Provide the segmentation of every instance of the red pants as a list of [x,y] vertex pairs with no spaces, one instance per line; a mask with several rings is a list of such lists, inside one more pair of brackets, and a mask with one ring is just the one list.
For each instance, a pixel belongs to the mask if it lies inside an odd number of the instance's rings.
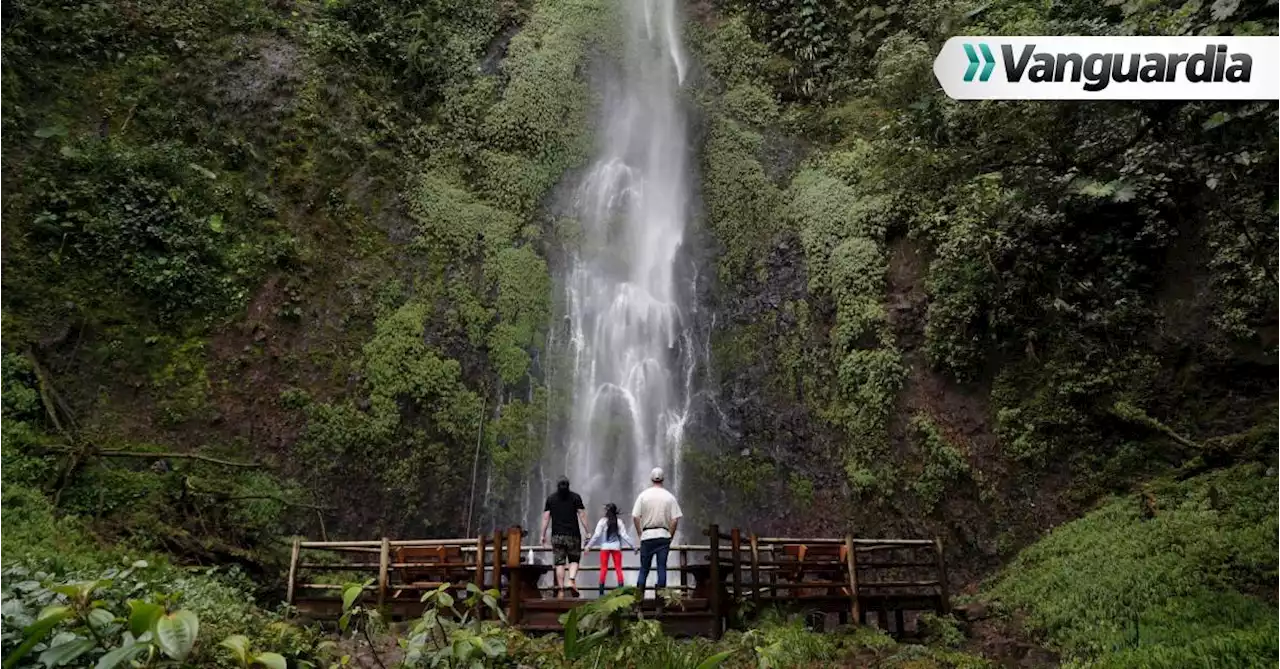
[[623,583],[622,558],[622,550],[600,550],[600,559],[599,582],[602,587],[606,581],[606,575],[609,569],[609,563],[612,559],[616,571],[617,583],[620,587]]

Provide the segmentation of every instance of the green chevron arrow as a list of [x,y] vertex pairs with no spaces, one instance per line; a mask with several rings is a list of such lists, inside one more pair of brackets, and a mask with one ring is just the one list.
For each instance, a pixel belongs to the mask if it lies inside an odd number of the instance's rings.
[[979,77],[980,82],[986,82],[990,77],[996,65],[996,60],[994,56],[986,43],[980,43],[979,47],[986,63]]
[[971,82],[978,69],[979,61],[977,54],[972,45],[965,43],[963,48],[968,58],[969,64],[963,78],[964,82]]
[[963,47],[969,62],[963,80],[970,83],[979,69],[979,63],[983,64],[982,71],[979,77],[979,81],[984,82],[988,81],[996,64],[994,56],[987,44],[979,43],[978,47],[982,55],[981,61],[977,52],[971,44],[965,43]]

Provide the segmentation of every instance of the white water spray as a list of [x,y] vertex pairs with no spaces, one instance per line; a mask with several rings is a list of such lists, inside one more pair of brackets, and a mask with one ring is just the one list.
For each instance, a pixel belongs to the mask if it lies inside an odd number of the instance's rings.
[[674,0],[621,0],[626,22],[626,51],[620,74],[604,85],[598,156],[575,191],[574,212],[582,228],[582,244],[574,255],[565,281],[574,382],[573,408],[566,442],[551,445],[545,471],[552,475],[564,472],[587,504],[590,517],[597,518],[604,503],[615,502],[625,514],[655,465],[667,470],[667,485],[679,494],[681,450],[694,376],[692,334],[681,304],[690,287],[678,284],[676,266],[688,215],[686,124],[679,93],[687,67],[681,44]]

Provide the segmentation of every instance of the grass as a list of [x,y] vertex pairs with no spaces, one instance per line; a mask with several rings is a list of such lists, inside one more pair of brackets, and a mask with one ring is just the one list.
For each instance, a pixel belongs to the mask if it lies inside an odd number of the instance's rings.
[[1069,666],[1138,667],[1274,667],[1278,650],[1275,593],[1277,574],[1277,481],[1261,464],[1251,463],[1201,475],[1183,482],[1163,481],[1150,484],[1140,495],[1113,498],[1079,520],[1068,523],[1020,554],[991,587],[988,595],[1003,606],[1027,613],[1027,623],[1065,656]]

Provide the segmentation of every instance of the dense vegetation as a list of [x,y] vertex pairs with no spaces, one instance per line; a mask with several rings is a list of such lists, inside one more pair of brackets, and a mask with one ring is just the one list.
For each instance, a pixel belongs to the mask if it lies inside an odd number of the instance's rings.
[[1131,498],[1114,499],[1019,554],[990,593],[1004,605],[1029,612],[1030,624],[1044,631],[1048,639],[1078,661],[1094,660],[1097,667],[1273,666],[1277,652],[1277,613],[1274,601],[1267,601],[1277,581],[1275,500],[1278,492],[1275,475],[1252,463],[1203,475],[1184,482],[1156,482],[1145,489],[1140,503]]
[[[593,62],[617,56],[616,3],[593,0],[219,0],[80,3],[13,0],[3,6],[3,498],[6,655],[57,597],[80,603],[49,630],[89,665],[123,643],[135,599],[199,617],[189,662],[207,664],[337,663],[315,633],[252,601],[273,601],[283,535],[439,535],[511,522],[522,482],[564,416],[568,400],[555,272],[577,226],[554,208],[555,188],[590,155]],[[688,512],[765,530],[942,535],[961,580],[975,580],[1014,557],[985,596],[1071,662],[1122,666],[1245,665],[1275,656],[1277,361],[1277,105],[1273,102],[952,102],[937,88],[930,65],[944,39],[957,34],[1276,34],[1275,7],[1261,0],[1088,2],[925,0],[724,0],[687,6],[700,203],[694,252],[715,278],[701,313],[715,313],[704,382],[714,402],[690,436]],[[596,650],[658,664],[702,660],[728,650],[727,665],[976,663],[941,646],[900,646],[874,636],[822,637],[781,622],[709,647],[658,640],[651,625],[634,624]],[[567,645],[483,630],[502,639],[504,657],[562,667]],[[154,634],[137,651],[158,663],[176,657]],[[91,593],[54,587],[109,578]],[[128,631],[136,643],[154,620]]]
[[[931,77],[932,58],[952,34],[1268,34],[1277,26],[1264,3],[898,3],[732,2],[695,40],[708,74],[700,98],[708,126],[702,162],[706,228],[719,260],[713,371],[737,439],[733,452],[747,448],[761,478],[739,486],[749,502],[825,490],[832,522],[882,528],[884,517],[930,514],[937,530],[989,553],[1015,548],[1104,494],[1181,466],[1193,472],[1237,461],[1273,462],[1276,433],[1276,105],[1272,103],[961,103],[946,98]],[[935,503],[944,490],[953,502],[940,510]],[[715,455],[698,459],[715,470]]]

